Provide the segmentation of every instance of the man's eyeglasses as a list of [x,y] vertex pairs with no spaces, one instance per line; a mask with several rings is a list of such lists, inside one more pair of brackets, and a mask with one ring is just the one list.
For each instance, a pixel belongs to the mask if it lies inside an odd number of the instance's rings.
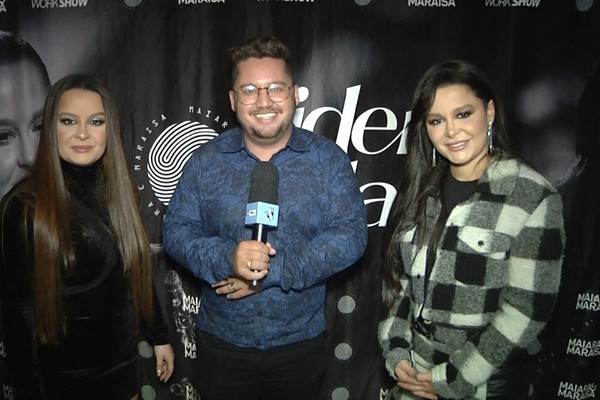
[[241,86],[235,90],[236,97],[241,104],[248,105],[255,104],[258,99],[260,90],[266,90],[269,97],[274,103],[281,103],[288,99],[292,86],[281,82],[275,82],[266,87],[257,87],[251,84]]

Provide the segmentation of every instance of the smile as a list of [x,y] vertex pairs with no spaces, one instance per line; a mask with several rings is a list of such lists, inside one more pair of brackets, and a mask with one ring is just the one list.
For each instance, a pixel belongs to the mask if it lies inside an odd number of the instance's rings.
[[273,118],[276,116],[276,113],[263,113],[259,114],[255,114],[255,117],[261,119],[265,120]]
[[461,150],[466,147],[467,143],[467,141],[461,141],[456,143],[448,144],[447,147],[451,150],[456,151]]

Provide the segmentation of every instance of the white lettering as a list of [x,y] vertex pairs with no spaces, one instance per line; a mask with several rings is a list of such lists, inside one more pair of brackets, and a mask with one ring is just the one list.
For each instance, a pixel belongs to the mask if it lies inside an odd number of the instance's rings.
[[373,188],[373,190],[377,191],[376,195],[381,192],[376,190],[381,187],[384,191],[384,194],[382,198],[371,198],[365,199],[364,203],[368,207],[371,205],[376,206],[381,203],[379,214],[379,218],[377,221],[368,223],[368,227],[385,227],[388,218],[397,192],[396,188],[391,184],[383,182],[374,182],[363,185],[360,189],[363,193],[369,189]]
[[535,7],[535,8],[539,7],[540,1],[541,0],[513,0],[512,5],[514,7]]
[[578,355],[584,357],[593,357],[600,356],[600,341],[592,341],[575,338],[576,339],[569,339],[566,353]]
[[485,0],[485,6],[490,7],[508,7],[511,5],[510,2],[512,0]]
[[562,396],[566,398],[578,400],[586,399],[591,398],[595,398],[595,394],[597,387],[596,383],[591,383],[583,385],[580,385],[568,382],[563,382],[561,381],[559,385],[558,396]]
[[191,4],[196,5],[194,4],[211,3],[225,3],[225,0],[178,0],[178,4],[181,5],[187,5]]
[[32,8],[66,8],[83,7],[87,7],[88,0],[31,0],[31,4]]
[[388,398],[388,395],[389,389],[386,389],[380,388],[380,391],[379,400],[384,400]]
[[188,296],[190,295],[183,294],[183,302],[182,307],[183,311],[184,311],[196,314],[198,313],[201,301],[199,297],[195,296]]
[[[388,145],[379,150],[369,151],[364,144],[365,130],[380,131],[391,131],[396,130],[398,126],[396,115],[389,109],[382,107],[375,107],[364,112],[355,120],[356,111],[361,88],[361,85],[346,88],[346,95],[341,113],[337,108],[327,106],[314,109],[302,122],[305,108],[298,108],[294,118],[294,124],[310,131],[314,131],[318,120],[326,113],[332,112],[340,116],[340,121],[336,141],[339,147],[347,153],[350,141],[357,150],[363,154],[372,155],[379,154],[386,150],[399,140],[398,150],[395,154],[406,154],[406,147],[404,135],[407,126],[410,119],[410,112],[405,113],[405,122],[402,131],[391,140]],[[383,112],[387,121],[383,126],[367,126],[370,117],[376,112]]]
[[455,7],[455,1],[453,0],[408,0],[408,6],[434,7],[451,7],[449,6]]
[[600,311],[600,295],[595,293],[582,293],[578,295],[576,310],[583,309],[581,310],[596,311]]
[[185,357],[188,358],[195,359],[196,357],[196,344],[193,342],[186,342],[185,345],[184,349]]

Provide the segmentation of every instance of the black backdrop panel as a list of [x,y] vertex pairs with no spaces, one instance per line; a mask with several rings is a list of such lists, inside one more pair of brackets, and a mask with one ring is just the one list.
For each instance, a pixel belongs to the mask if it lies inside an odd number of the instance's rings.
[[[171,326],[172,341],[177,354],[175,374],[167,385],[156,382],[149,344],[142,342],[139,348],[143,361],[141,399],[199,399],[191,379],[196,358],[192,326],[201,299],[196,280],[165,256],[161,248],[161,222],[183,164],[194,150],[236,123],[228,101],[227,50],[253,36],[273,34],[284,40],[295,53],[297,81],[301,87],[301,100],[294,123],[330,138],[348,153],[354,165],[368,209],[370,232],[368,251],[356,265],[328,281],[328,374],[321,398],[333,400],[382,400],[393,383],[385,372],[375,334],[381,316],[379,243],[395,193],[394,186],[404,158],[403,132],[416,79],[433,63],[452,58],[464,58],[482,67],[505,101],[511,136],[519,153],[558,187],[565,196],[569,241],[561,299],[539,357],[537,384],[532,393],[540,399],[593,399],[598,383],[600,288],[598,258],[593,252],[600,226],[598,215],[598,106],[600,102],[597,64],[600,57],[600,1],[505,0],[219,0],[0,0],[0,29],[15,32],[33,45],[47,65],[52,83],[68,73],[81,72],[101,75],[119,104],[126,150],[143,203],[144,219],[156,252],[156,286]],[[1,398],[12,399],[11,383],[0,362]],[[178,160],[165,160],[163,156],[176,147]],[[6,354],[0,337],[0,361]]]

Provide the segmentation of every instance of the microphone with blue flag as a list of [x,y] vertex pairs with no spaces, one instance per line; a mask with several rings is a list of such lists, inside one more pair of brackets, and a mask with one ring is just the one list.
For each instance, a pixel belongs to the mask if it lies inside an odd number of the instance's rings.
[[[260,162],[254,169],[252,173],[250,190],[248,203],[246,209],[245,225],[252,225],[252,239],[266,243],[267,239],[268,229],[277,227],[279,214],[278,197],[279,175],[277,167],[273,164],[269,162]],[[251,281],[252,286],[257,286],[257,281]]]

